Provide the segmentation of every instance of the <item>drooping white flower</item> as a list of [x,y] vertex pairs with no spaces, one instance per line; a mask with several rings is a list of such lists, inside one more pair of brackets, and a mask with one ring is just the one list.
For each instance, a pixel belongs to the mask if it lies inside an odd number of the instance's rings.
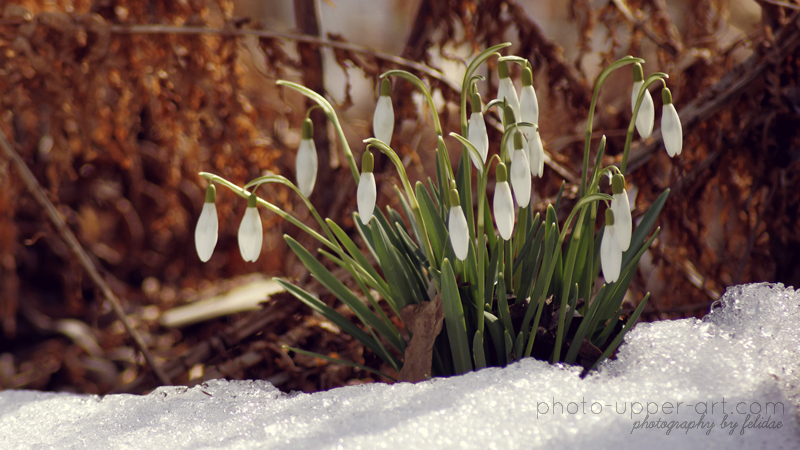
[[466,260],[469,249],[469,229],[468,224],[460,203],[460,199],[456,189],[451,189],[450,194],[450,200],[451,206],[449,211],[448,230],[452,247],[457,258],[462,261]]
[[620,275],[622,259],[622,252],[619,247],[614,220],[614,212],[610,209],[606,209],[606,221],[605,228],[600,248],[600,255],[601,267],[606,284],[618,281]]
[[[522,73],[522,87],[520,95],[520,115],[521,121],[536,124],[538,125],[539,119],[539,108],[537,96],[532,84],[533,77],[530,68],[526,67]],[[526,140],[530,141],[533,137],[535,130],[534,128],[524,127],[522,132],[525,134]]]
[[316,148],[313,139],[313,124],[310,119],[306,119],[303,123],[302,130],[302,139],[298,149],[296,160],[296,170],[297,186],[304,196],[310,197],[314,187],[318,169],[318,160]]
[[676,110],[672,102],[672,98],[670,90],[665,87],[662,90],[662,97],[663,103],[661,129],[663,141],[668,154],[671,157],[681,154],[683,137],[682,134],[682,127],[680,119]]
[[612,180],[612,189],[613,197],[610,207],[614,214],[615,224],[615,234],[621,251],[627,251],[630,246],[631,235],[632,231],[632,219],[630,205],[625,187],[625,181],[624,176],[620,174],[615,174]]
[[[643,97],[635,123],[636,128],[640,136],[644,139],[648,138],[652,132],[654,124],[654,104],[649,91],[645,89]],[[642,67],[638,62],[633,65],[633,73],[634,81],[632,89],[631,97],[632,113],[635,109],[635,107],[644,79]]]
[[543,175],[543,171],[545,159],[543,145],[538,129],[525,128],[532,131],[532,138],[527,142],[528,146],[528,152],[531,175],[536,176],[541,178]]
[[391,97],[391,84],[388,78],[384,78],[381,83],[381,92],[378,100],[373,118],[373,128],[376,138],[384,142],[385,144],[390,146],[392,137],[395,119]]
[[498,93],[497,97],[500,101],[506,98],[508,103],[514,111],[515,117],[520,118],[520,102],[514,84],[510,77],[508,65],[505,61],[500,61],[498,64],[498,74],[499,78],[498,85]]
[[207,188],[205,202],[196,226],[195,235],[195,244],[198,255],[202,262],[207,262],[212,255],[218,239],[218,217],[215,205],[215,186],[211,183]]
[[260,215],[257,209],[257,197],[253,191],[248,199],[248,204],[243,218],[238,231],[238,241],[240,252],[244,260],[255,262],[258,258],[261,252],[263,235],[263,229]]
[[502,239],[509,240],[512,236],[515,217],[514,204],[511,189],[508,183],[507,169],[503,163],[498,163],[496,170],[496,176],[497,182],[495,188],[493,203],[494,218],[496,223],[497,229]]
[[[474,93],[471,98],[471,103],[472,113],[469,120],[468,127],[468,132],[467,139],[473,144],[480,155],[484,164],[485,164],[488,154],[489,140],[486,126],[482,111],[482,106],[480,94]],[[471,160],[477,169],[480,166],[476,160],[474,155],[470,153]]]
[[361,220],[364,225],[368,225],[373,216],[375,206],[377,197],[376,184],[373,172],[374,162],[373,155],[367,150],[362,157],[362,169],[357,190],[357,202],[358,212]]
[[512,155],[510,172],[511,183],[517,202],[520,207],[526,207],[530,203],[531,189],[531,182],[530,165],[528,161],[527,151],[523,147],[524,138],[521,131],[514,132],[514,149]]

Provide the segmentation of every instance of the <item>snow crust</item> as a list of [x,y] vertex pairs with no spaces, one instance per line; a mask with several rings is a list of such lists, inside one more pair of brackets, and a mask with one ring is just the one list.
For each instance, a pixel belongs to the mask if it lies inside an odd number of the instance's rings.
[[195,387],[162,387],[145,396],[111,395],[105,397],[26,391],[0,391],[0,449],[54,448],[171,449],[217,448],[222,449],[419,449],[646,448],[650,450],[682,448],[750,448],[795,449],[800,447],[800,370],[800,292],[767,283],[730,287],[715,309],[702,320],[690,319],[639,324],[628,335],[615,361],[606,361],[597,372],[581,380],[577,369],[526,359],[502,369],[491,368],[457,377],[417,383],[376,384],[347,387],[311,394],[283,394],[268,382],[214,380]]

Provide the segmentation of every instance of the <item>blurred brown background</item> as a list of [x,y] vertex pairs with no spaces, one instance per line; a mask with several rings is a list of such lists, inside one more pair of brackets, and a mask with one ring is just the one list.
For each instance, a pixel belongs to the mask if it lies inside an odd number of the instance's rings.
[[[282,241],[286,232],[313,250],[316,242],[271,213],[261,210],[265,231],[263,253],[256,264],[241,261],[235,236],[246,202],[219,187],[220,238],[213,257],[205,265],[198,260],[192,238],[206,183],[196,173],[211,171],[241,185],[268,169],[294,179],[294,157],[307,102],[292,91],[276,88],[276,79],[290,79],[324,93],[337,108],[357,160],[363,149],[362,139],[369,137],[378,75],[396,67],[419,74],[434,90],[445,130],[457,130],[460,77],[475,51],[508,40],[515,44],[506,52],[531,59],[542,113],[540,126],[550,160],[543,179],[535,180],[535,201],[542,211],[565,178],[568,198],[580,176],[585,121],[595,77],[605,65],[629,53],[646,59],[645,72],[664,71],[684,125],[683,155],[670,160],[656,131],[646,142],[634,142],[629,180],[636,186],[638,215],[667,187],[673,191],[660,218],[661,234],[645,257],[628,295],[631,307],[648,291],[653,292],[644,319],[655,320],[703,315],[729,285],[763,280],[800,286],[798,222],[798,159],[800,155],[799,29],[796,2],[738,0],[672,1],[414,1],[284,0],[278,1],[6,0],[0,10],[0,129],[14,146],[121,303],[127,318],[172,383],[189,384],[216,377],[268,379],[282,389],[316,390],[377,379],[368,373],[285,352],[282,343],[379,368],[380,361],[336,328],[289,296],[278,294],[257,311],[229,315],[181,328],[166,328],[158,321],[164,311],[255,281],[251,274],[292,276],[334,307],[337,301],[314,283]],[[0,152],[0,388],[143,393],[161,384],[110,306],[28,190],[14,164]],[[355,185],[328,123],[315,111],[315,133],[321,168],[312,203],[352,234]],[[409,83],[396,82],[392,93],[397,117],[393,143],[413,178],[427,178],[436,136]],[[595,116],[593,151],[602,133],[610,139],[605,163],[619,162],[630,115],[630,71],[623,69],[606,82]],[[308,210],[285,188],[263,187],[258,194],[308,222]],[[382,205],[393,204],[394,170],[379,157],[376,170]],[[492,69],[480,87],[485,102],[494,97],[496,79]],[[657,128],[660,115],[660,97],[655,89]],[[448,141],[454,162],[460,146]],[[415,63],[435,69],[423,73]]]

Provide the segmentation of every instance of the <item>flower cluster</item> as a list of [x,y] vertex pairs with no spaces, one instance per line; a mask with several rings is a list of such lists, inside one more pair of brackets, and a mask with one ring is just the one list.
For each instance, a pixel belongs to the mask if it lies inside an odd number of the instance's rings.
[[[680,155],[683,139],[680,120],[664,80],[668,75],[658,72],[645,78],[640,59],[627,56],[607,67],[599,76],[590,107],[586,136],[591,136],[594,111],[600,87],[615,69],[633,65],[632,113],[620,164],[601,167],[606,139],[602,137],[596,156],[590,157],[591,138],[585,141],[581,180],[572,209],[562,226],[556,212],[560,199],[541,218],[532,204],[534,177],[543,177],[546,158],[539,125],[540,112],[530,62],[515,56],[499,57],[497,94],[484,106],[476,84],[484,78],[476,73],[478,67],[508,44],[504,43],[481,52],[467,68],[462,84],[460,133],[448,133],[463,145],[458,171],[451,164],[442,129],[430,91],[423,81],[407,71],[392,70],[383,74],[373,120],[373,137],[364,141],[360,170],[332,106],[324,97],[300,85],[285,81],[277,82],[309,97],[321,108],[336,131],[352,175],[357,184],[355,225],[380,272],[339,225],[321,218],[309,200],[314,188],[318,166],[310,119],[303,120],[301,145],[297,152],[295,184],[282,176],[267,174],[240,188],[213,174],[201,174],[212,183],[223,184],[249,200],[239,231],[239,248],[245,261],[255,261],[260,253],[263,232],[257,205],[265,207],[312,235],[324,246],[319,253],[349,273],[363,295],[356,295],[300,244],[286,235],[285,240],[315,278],[357,314],[359,326],[319,302],[319,298],[286,280],[275,281],[364,344],[400,373],[402,363],[387,346],[403,354],[408,343],[377,302],[383,299],[399,317],[406,307],[423,304],[441,295],[447,333],[429,344],[440,349],[435,354],[439,375],[455,374],[492,365],[504,365],[517,358],[530,356],[545,303],[559,311],[555,342],[536,341],[553,362],[575,363],[580,349],[593,344],[603,354],[591,362],[593,368],[611,353],[642,311],[646,296],[628,320],[619,317],[620,305],[639,260],[659,231],[646,238],[669,194],[664,191],[637,220],[635,231],[625,177],[627,160],[633,133],[647,140],[654,128],[654,104],[648,88],[658,81],[663,82],[661,132],[668,155]],[[391,147],[395,120],[389,77],[402,77],[421,91],[432,114],[437,136],[435,180],[412,186],[402,161]],[[282,209],[256,197],[254,190],[263,183],[279,183],[296,190],[322,230],[318,232]],[[405,217],[391,208],[378,209],[373,150],[379,150],[395,165],[403,188],[396,189]],[[214,206],[215,190],[211,183],[195,235],[198,255],[203,262],[210,258],[217,240],[218,223]],[[494,106],[502,120],[502,139],[492,152],[485,115]],[[606,203],[604,228],[595,235],[598,203]],[[521,65],[521,91],[517,92],[508,64]],[[512,321],[509,306],[516,301],[525,311],[521,323]],[[610,194],[601,192],[601,179],[610,177]],[[605,283],[597,291],[594,280],[601,270]],[[494,168],[494,194],[487,183]],[[597,161],[593,171],[589,171],[589,160]],[[570,322],[579,312],[583,320]],[[614,331],[625,320],[623,332]]]

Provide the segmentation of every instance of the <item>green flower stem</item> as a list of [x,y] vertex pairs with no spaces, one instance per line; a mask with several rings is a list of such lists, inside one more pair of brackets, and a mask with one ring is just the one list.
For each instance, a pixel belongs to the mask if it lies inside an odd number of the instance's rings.
[[[609,195],[600,193],[596,193],[587,195],[580,199],[571,212],[564,224],[564,226],[559,235],[557,244],[554,249],[552,255],[545,255],[545,257],[550,256],[549,263],[544,277],[544,286],[542,290],[538,301],[539,309],[537,313],[537,319],[533,325],[533,332],[529,333],[529,337],[525,352],[526,356],[530,356],[538,322],[545,299],[555,266],[554,262],[557,261],[560,252],[570,224],[575,215],[579,211],[583,211],[584,207],[594,202],[604,201],[611,201],[613,197]],[[564,326],[561,313],[559,316],[559,326]],[[523,330],[528,329],[527,324],[523,321]],[[556,354],[560,353],[558,347],[555,348]],[[562,310],[566,300],[562,299]],[[526,312],[526,319],[528,315]]]
[[485,229],[485,215],[486,193],[488,182],[488,167],[494,162],[499,163],[500,159],[498,155],[494,154],[489,160],[487,165],[481,173],[478,182],[478,200],[477,231],[478,242],[476,263],[478,267],[478,295],[476,299],[477,321],[478,327],[483,335],[484,325],[484,301],[486,289],[485,280],[485,275],[486,267],[484,263],[486,249],[486,245],[484,233]]
[[663,84],[663,79],[668,78],[667,73],[657,72],[647,77],[641,87],[629,126],[627,132],[622,161],[620,167],[620,172],[624,175],[626,172],[626,166],[635,127],[635,123],[645,92],[650,85],[661,80]]
[[323,220],[311,203],[294,184],[286,178],[280,175],[270,174],[252,180],[244,186],[244,190],[251,188],[255,189],[262,184],[274,183],[281,184],[290,188],[298,194],[315,219],[327,236],[327,237],[337,248],[341,248],[338,243],[334,235],[327,225]]
[[408,200],[421,234],[422,240],[420,244],[425,250],[426,255],[430,264],[431,268],[438,270],[437,260],[431,245],[425,223],[422,217],[419,204],[414,191],[411,185],[402,162],[396,153],[387,145],[378,139],[374,138],[370,138],[362,141],[370,146],[378,148],[383,153],[387,155],[394,164],[397,170],[404,187]]
[[601,88],[607,77],[615,70],[630,64],[639,63],[645,63],[643,59],[630,56],[626,56],[615,62],[603,70],[598,77],[594,90],[590,106],[587,124],[586,139],[584,149],[584,154],[580,190],[580,197],[584,196],[586,192],[586,182],[587,174],[593,123],[593,119],[597,100]]
[[462,84],[461,105],[461,114],[460,118],[461,122],[461,135],[467,135],[467,128],[468,122],[466,102],[469,97],[469,88],[473,77],[472,76],[475,71],[484,62],[496,52],[501,49],[513,45],[509,42],[505,42],[494,46],[481,52],[468,66],[464,76]]
[[[313,237],[326,246],[333,250],[337,250],[336,245],[326,238],[290,214],[285,212],[280,208],[258,197],[259,204],[301,229]],[[212,182],[217,183],[226,187],[241,197],[246,199],[250,197],[250,192],[234,184],[223,178],[213,174],[205,172],[200,172],[200,175]]]
[[286,86],[295,90],[315,101],[323,110],[330,121],[333,125],[340,139],[344,153],[350,167],[353,176],[356,183],[359,183],[360,173],[354,159],[353,154],[347,141],[344,132],[336,114],[333,108],[325,98],[314,91],[298,84],[284,80],[278,80],[276,84],[282,86]]
[[382,74],[381,78],[389,76],[398,76],[405,79],[410,82],[422,92],[430,108],[433,117],[435,130],[438,136],[442,136],[443,133],[439,117],[429,90],[422,80],[409,72],[402,70],[391,70]]

